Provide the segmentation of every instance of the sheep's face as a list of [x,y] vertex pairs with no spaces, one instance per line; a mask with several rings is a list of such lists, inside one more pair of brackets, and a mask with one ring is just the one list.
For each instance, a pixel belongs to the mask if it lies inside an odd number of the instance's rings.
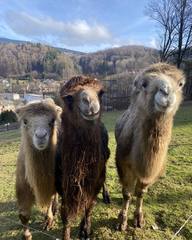
[[74,95],[70,95],[66,97],[65,102],[71,110],[76,113],[78,119],[80,119],[80,118],[84,121],[94,122],[95,121],[100,118],[101,110],[101,97],[103,93],[103,90],[99,89],[98,91],[93,88],[89,87],[84,87],[84,88],[80,90],[76,93]]
[[90,88],[83,90],[79,93],[78,99],[79,97],[79,105],[78,103],[79,112],[82,118],[89,121],[92,121],[99,118],[100,114],[100,100],[97,92],[92,89],[88,89]]
[[50,100],[43,100],[43,101],[35,103],[31,103],[24,106],[16,110],[17,115],[20,122],[21,123],[22,133],[24,136],[24,140],[25,140],[29,143],[36,149],[40,151],[45,150],[49,145],[55,130],[56,130],[56,124],[59,123],[60,118],[61,108],[57,106]]
[[28,118],[27,116],[23,118],[22,123],[22,127],[27,136],[31,141],[31,142],[36,149],[42,151],[40,150],[45,150],[48,146],[53,133],[53,129],[55,122],[55,118],[51,115],[39,115]]
[[160,113],[165,114],[172,113],[174,114],[177,110],[180,103],[182,99],[182,89],[184,85],[185,81],[183,76],[178,69],[174,70],[181,74],[175,74],[176,77],[163,73],[154,73],[156,74],[151,73],[147,75],[148,74],[139,77],[141,78],[136,79],[135,86],[137,89],[137,97],[140,109],[143,110],[149,114],[156,113]]

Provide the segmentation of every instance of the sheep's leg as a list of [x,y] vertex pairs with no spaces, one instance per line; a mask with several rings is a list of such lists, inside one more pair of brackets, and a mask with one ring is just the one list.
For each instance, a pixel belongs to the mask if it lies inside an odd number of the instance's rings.
[[136,189],[135,194],[137,198],[136,201],[136,209],[134,215],[134,227],[137,227],[141,228],[143,227],[145,223],[143,213],[143,196],[144,194],[147,190],[147,186],[138,181],[136,185]]
[[29,229],[28,224],[30,218],[32,205],[33,205],[35,200],[34,195],[31,189],[31,188],[26,180],[25,175],[24,165],[20,164],[17,165],[16,184],[16,194],[19,212],[19,216],[20,220],[23,225],[24,235],[24,239],[26,240],[30,240],[32,239],[32,235]]
[[55,195],[53,195],[51,199],[51,201],[48,207],[47,212],[45,218],[44,226],[43,229],[48,231],[53,227],[54,219],[53,206],[54,208]]
[[[34,197],[30,190],[31,189],[24,188],[22,192],[21,189],[16,189],[17,191],[17,197],[19,209],[19,216],[20,220],[23,225],[24,235],[24,239],[26,240],[30,240],[32,239],[32,235],[29,229],[28,224],[30,217],[31,213],[31,209],[34,202]],[[18,193],[19,191],[19,195]]]
[[54,217],[57,213],[58,211],[58,196],[57,192],[54,196],[54,198],[52,204],[52,211]]
[[19,214],[19,218],[20,218],[22,225],[23,223],[23,228],[24,232],[23,236],[25,240],[30,240],[32,239],[32,235],[29,229],[28,224],[30,217],[31,216],[26,214],[26,213],[23,212]]
[[103,185],[103,193],[102,191],[103,198],[103,202],[106,204],[110,204],[111,200],[110,201],[110,196],[105,182]]
[[119,222],[117,226],[117,230],[121,231],[125,231],[127,227],[127,219],[128,209],[130,204],[131,198],[131,194],[128,189],[127,187],[123,186],[122,190],[123,198],[123,203],[122,208],[119,214],[118,218],[118,222]]
[[85,240],[90,238],[91,232],[91,216],[92,210],[96,203],[96,201],[93,201],[90,205],[85,211],[85,214],[80,224],[79,238]]
[[58,198],[58,194],[56,194],[52,196],[50,204],[48,208],[47,213],[45,219],[44,228],[42,229],[46,230],[50,230],[53,226],[54,222],[54,216],[55,216],[57,212]]
[[63,224],[63,240],[71,240],[70,235],[71,230],[70,223],[66,208],[65,208],[63,204],[62,203],[61,210],[61,217]]
[[127,226],[127,218],[128,210],[130,203],[133,191],[134,191],[136,180],[136,178],[131,169],[123,162],[117,162],[118,172],[119,173],[120,181],[122,184],[122,189],[123,201],[122,208],[120,212],[118,217],[118,221],[117,230],[124,231],[126,230]]

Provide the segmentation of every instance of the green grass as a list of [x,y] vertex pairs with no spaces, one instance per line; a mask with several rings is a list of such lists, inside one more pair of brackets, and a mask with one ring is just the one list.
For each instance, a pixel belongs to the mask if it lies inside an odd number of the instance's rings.
[[[145,197],[144,204],[144,208],[146,224],[144,229],[134,229],[132,221],[135,201],[134,199],[129,211],[129,228],[127,232],[123,233],[114,230],[117,222],[117,216],[120,209],[122,200],[121,191],[121,187],[118,181],[114,160],[115,147],[114,130],[115,121],[122,112],[113,112],[105,113],[103,118],[109,132],[111,155],[107,168],[107,181],[112,201],[110,205],[103,204],[101,194],[98,197],[98,203],[93,212],[92,229],[93,227],[93,239],[113,240],[141,240],[139,239],[148,240],[168,240],[172,238],[174,234],[192,213],[192,105],[182,106],[176,115],[171,145],[168,154],[167,170],[165,175],[156,183],[150,188],[148,193]],[[21,239],[22,230],[17,216],[17,212],[14,187],[15,181],[15,172],[16,158],[18,151],[20,138],[20,134],[18,130],[8,132],[0,133],[0,181],[1,185],[0,190],[0,239],[6,240],[10,239]],[[34,208],[30,224],[34,228],[42,230],[40,224],[43,220],[43,216],[37,208]],[[189,221],[175,239],[184,239],[188,240],[192,239],[192,221]],[[59,215],[55,227],[48,234],[61,238],[61,232],[62,226]],[[52,239],[47,236],[45,236],[38,232],[33,230],[33,240]],[[77,223],[74,223],[72,239],[76,239],[77,233]],[[155,223],[159,229],[152,230]]]

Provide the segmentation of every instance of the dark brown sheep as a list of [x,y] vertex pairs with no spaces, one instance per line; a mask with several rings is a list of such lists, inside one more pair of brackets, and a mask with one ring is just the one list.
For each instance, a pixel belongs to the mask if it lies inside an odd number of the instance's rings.
[[79,236],[82,239],[87,239],[91,232],[91,211],[94,205],[97,195],[105,182],[106,162],[109,156],[108,141],[108,134],[103,124],[100,119],[101,113],[101,97],[103,93],[103,88],[101,84],[98,80],[91,78],[81,76],[70,79],[61,89],[60,94],[64,104],[63,108],[61,130],[59,141],[57,158],[56,163],[56,186],[58,193],[62,196],[61,217],[64,225],[63,234],[63,240],[70,240],[70,221],[77,216],[78,212],[83,212],[84,216],[81,222]]

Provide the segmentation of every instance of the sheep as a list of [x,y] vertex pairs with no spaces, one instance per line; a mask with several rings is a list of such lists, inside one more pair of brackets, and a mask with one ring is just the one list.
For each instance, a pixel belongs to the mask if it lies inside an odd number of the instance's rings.
[[75,218],[77,214],[83,211],[84,215],[80,224],[79,239],[88,239],[91,233],[91,212],[95,203],[97,195],[104,184],[106,171],[106,162],[109,157],[110,152],[108,148],[108,133],[100,119],[101,113],[101,99],[103,92],[103,88],[100,82],[96,79],[90,77],[80,76],[76,76],[71,79],[61,87],[60,95],[64,102],[63,111],[61,115],[61,129],[58,142],[58,152],[56,155],[56,187],[57,191],[62,198],[61,211],[61,216],[63,224],[63,240],[69,240],[70,238],[71,220]]
[[164,63],[158,63],[150,66],[137,76],[133,85],[131,102],[129,107],[117,121],[115,129],[115,135],[117,144],[116,153],[116,164],[120,182],[122,186],[123,204],[122,209],[119,214],[117,229],[124,231],[127,227],[127,214],[131,196],[134,192],[137,198],[136,203],[136,208],[134,216],[134,227],[143,227],[144,221],[142,206],[143,206],[143,196],[149,186],[153,184],[163,173],[166,161],[168,146],[170,142],[173,122],[173,118],[182,100],[182,91],[185,81],[183,73],[174,66]]
[[53,221],[53,216],[56,210],[57,197],[55,188],[54,171],[55,163],[54,165],[55,158],[57,139],[57,130],[60,120],[61,107],[56,106],[52,99],[47,99],[37,102],[29,103],[15,110],[21,125],[21,143],[17,161],[16,172],[16,195],[19,211],[19,217],[24,227],[24,239],[28,240],[32,239],[32,235],[27,225],[31,214],[31,208],[35,202],[40,206],[44,208],[47,207],[47,217],[45,225],[45,229],[49,229],[52,225]]

